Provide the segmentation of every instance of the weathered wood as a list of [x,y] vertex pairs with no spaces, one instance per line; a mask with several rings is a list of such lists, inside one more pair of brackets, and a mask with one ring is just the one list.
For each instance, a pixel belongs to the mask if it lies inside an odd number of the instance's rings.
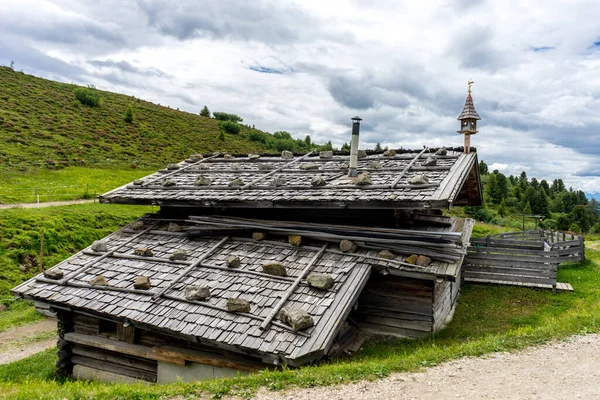
[[80,380],[101,381],[113,384],[116,382],[125,383],[143,383],[150,384],[151,382],[146,381],[133,378],[128,376],[122,375],[112,372],[105,371],[98,369],[85,366],[81,365],[75,365],[73,369],[73,378]]
[[238,370],[253,372],[265,369],[265,364],[257,362],[253,362],[239,358],[235,359],[214,353],[189,349],[183,349],[168,345],[153,347],[153,353],[165,357],[175,359],[180,359],[187,361],[224,368],[230,368]]
[[[61,280],[57,281],[53,281],[53,283],[63,285],[67,284],[71,279],[75,278],[89,269],[112,254],[116,252],[126,245],[127,245],[137,238],[142,236],[156,226],[152,224],[152,226],[129,238],[123,243],[122,243],[116,248],[104,254],[98,258],[89,263],[85,265],[81,268],[70,273],[65,275]],[[40,277],[36,277],[36,280],[40,280]]]
[[141,185],[137,186],[147,187],[150,183],[167,178],[174,175],[186,170],[190,169],[195,166],[201,163],[207,162],[212,159],[217,158],[221,153],[217,153],[207,158],[202,159],[188,165],[180,168],[164,175],[159,175],[146,181]]
[[135,343],[135,339],[136,331],[134,326],[130,324],[127,326],[123,325],[125,324],[117,323],[117,336],[119,340],[132,344]]
[[271,176],[285,168],[290,166],[306,158],[315,152],[312,151],[299,158],[295,159],[272,171],[258,178],[247,184],[242,186],[241,189],[245,189],[250,187],[259,182]]
[[124,366],[131,368],[156,374],[157,362],[156,360],[151,360],[139,357],[127,356],[120,353],[115,353],[103,350],[101,350],[76,344],[73,347],[73,354],[79,356]]
[[119,375],[126,376],[136,379],[152,382],[156,382],[157,374],[152,372],[142,370],[128,367],[99,360],[80,356],[73,356],[72,359],[73,364],[80,365],[95,369],[114,373]]
[[184,278],[203,261],[211,255],[224,243],[229,239],[228,235],[217,243],[201,256],[197,259],[187,268],[182,272],[167,285],[153,295],[153,299],[155,300],[159,298],[168,291],[180,281]]
[[83,335],[78,333],[68,333],[64,335],[66,340],[74,343],[115,352],[144,358],[158,361],[162,361],[181,365],[185,365],[185,360],[177,358],[168,357],[153,353],[152,348],[150,347],[127,343],[109,339],[98,336]]
[[410,162],[395,179],[391,185],[390,184],[390,189],[394,189],[398,183],[410,169],[417,160],[422,156],[424,152],[428,150],[427,146],[422,151],[415,156]]
[[[266,186],[237,187],[233,187],[226,185],[212,185],[202,186],[182,185],[170,186],[156,185],[150,186],[130,185],[126,189],[135,190],[141,190],[154,189],[168,191],[232,191],[236,190],[253,191],[265,191],[263,190],[276,191],[303,190],[332,190],[330,189],[340,190],[349,189],[362,191],[390,189],[390,185],[358,185],[341,184],[337,185],[316,186],[302,185]],[[395,189],[420,189],[437,187],[441,184],[438,181],[426,184],[403,184],[394,186]]]
[[329,244],[324,244],[318,253],[316,253],[310,261],[296,278],[295,280],[282,296],[279,302],[271,309],[269,313],[261,324],[260,327],[261,330],[265,330],[280,310],[291,295],[296,289],[300,283],[303,278],[307,275],[325,251],[328,245]]

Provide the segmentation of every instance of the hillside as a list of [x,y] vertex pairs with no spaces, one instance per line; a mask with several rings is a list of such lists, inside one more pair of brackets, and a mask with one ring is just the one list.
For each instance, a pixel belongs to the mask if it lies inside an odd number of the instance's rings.
[[[198,152],[205,153],[216,151],[236,153],[261,152],[266,150],[260,141],[252,141],[248,137],[266,137],[265,133],[242,125],[239,135],[225,134],[219,138],[219,121],[214,119],[172,109],[126,95],[97,90],[101,102],[99,107],[87,107],[75,98],[76,85],[55,82],[14,71],[6,67],[0,68],[0,165],[16,167],[28,166],[49,161],[64,165],[97,165],[108,166],[114,164],[125,166],[134,165],[146,167],[163,166],[168,163],[180,160],[192,153]],[[130,104],[133,111],[133,124],[125,123],[124,116]]]

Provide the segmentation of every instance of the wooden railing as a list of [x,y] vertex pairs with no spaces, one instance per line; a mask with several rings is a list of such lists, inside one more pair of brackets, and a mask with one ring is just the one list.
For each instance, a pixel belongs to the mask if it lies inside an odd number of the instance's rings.
[[464,278],[468,281],[507,284],[523,284],[529,286],[551,287],[555,291],[558,265],[564,262],[585,260],[585,249],[583,236],[577,236],[560,232],[537,230],[533,231],[514,232],[490,235],[484,238],[472,238],[463,265]]

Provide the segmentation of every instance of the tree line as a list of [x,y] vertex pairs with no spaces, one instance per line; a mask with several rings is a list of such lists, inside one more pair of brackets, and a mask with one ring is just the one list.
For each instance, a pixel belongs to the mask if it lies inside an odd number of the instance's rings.
[[490,172],[486,163],[482,160],[479,164],[479,170],[484,186],[484,206],[478,208],[468,207],[467,211],[477,218],[489,222],[502,222],[497,220],[514,215],[530,215],[537,216],[540,227],[579,233],[600,233],[600,205],[595,199],[589,200],[583,191],[571,188],[567,189],[562,179],[558,178],[551,181],[539,180],[534,177],[530,179],[524,171],[518,176],[506,176],[497,170]]

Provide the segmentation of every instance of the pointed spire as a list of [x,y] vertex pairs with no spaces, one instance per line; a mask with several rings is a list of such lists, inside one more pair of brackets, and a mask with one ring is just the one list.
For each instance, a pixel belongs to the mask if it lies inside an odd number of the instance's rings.
[[463,109],[461,113],[457,119],[459,120],[470,119],[474,119],[479,120],[481,119],[477,112],[476,112],[471,94],[471,86],[474,82],[470,79],[468,82],[468,95]]

